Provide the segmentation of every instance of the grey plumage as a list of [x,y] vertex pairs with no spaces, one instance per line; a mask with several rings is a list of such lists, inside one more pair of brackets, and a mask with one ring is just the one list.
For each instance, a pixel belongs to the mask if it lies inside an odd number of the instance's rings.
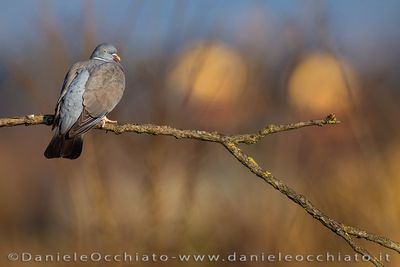
[[115,47],[109,44],[100,44],[93,52],[89,60],[77,63],[72,66],[65,77],[60,96],[57,103],[53,125],[54,135],[44,154],[48,158],[56,158],[60,157],[72,159],[77,159],[80,155],[82,150],[84,134],[91,129],[97,124],[117,105],[121,98],[125,87],[125,78],[123,69],[119,61],[120,60]]

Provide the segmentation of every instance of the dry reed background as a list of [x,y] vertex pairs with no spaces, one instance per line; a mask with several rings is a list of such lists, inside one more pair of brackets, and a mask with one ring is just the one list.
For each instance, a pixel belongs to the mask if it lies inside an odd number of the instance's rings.
[[[247,3],[241,12],[228,13],[229,1],[200,5],[205,9],[197,12],[198,2],[175,1],[166,6],[155,2],[137,1],[120,2],[118,8],[105,1],[77,1],[78,10],[60,10],[55,2],[37,1],[38,12],[26,41],[13,46],[6,42],[0,55],[0,117],[52,112],[66,68],[75,61],[85,58],[99,41],[110,41],[120,48],[127,77],[127,89],[123,100],[109,118],[125,122],[168,124],[180,128],[197,128],[232,133],[250,132],[270,122],[288,122],[322,117],[334,111],[343,123],[335,128],[306,129],[270,136],[255,146],[246,148],[261,164],[305,195],[333,218],[399,240],[400,200],[400,144],[398,120],[400,35],[378,36],[356,47],[338,42],[330,26],[331,17],[335,15],[327,1],[304,1],[305,16],[282,20],[268,9],[265,1]],[[126,134],[118,136],[96,131],[87,136],[82,157],[77,161],[47,160],[41,155],[51,136],[48,126],[6,128],[0,129],[0,249],[2,266],[9,266],[4,255],[14,250],[41,253],[87,251],[158,253],[199,253],[227,254],[235,251],[248,254],[269,253],[313,254],[329,252],[354,253],[344,242],[308,216],[304,211],[263,183],[239,164],[218,145],[170,138]],[[400,256],[375,246],[366,245],[373,253],[388,252],[392,256],[390,266],[399,265]],[[163,23],[152,18],[163,15],[164,8],[169,8],[169,15]],[[376,12],[391,12],[389,1]],[[310,266],[305,263],[289,264],[279,262],[278,266]],[[356,12],[363,4],[354,2],[348,6]],[[240,266],[261,266],[266,263],[246,262]],[[6,26],[3,19],[1,27],[13,29],[12,21]],[[146,45],[140,37],[143,33],[150,42]],[[13,8],[26,9],[22,1]],[[123,17],[115,23],[111,17],[116,15]],[[20,266],[44,266],[34,262]],[[330,263],[329,266],[342,266],[344,263]],[[68,264],[52,264],[48,266],[72,266]],[[81,266],[104,266],[94,263]],[[174,262],[162,265],[176,266]]]

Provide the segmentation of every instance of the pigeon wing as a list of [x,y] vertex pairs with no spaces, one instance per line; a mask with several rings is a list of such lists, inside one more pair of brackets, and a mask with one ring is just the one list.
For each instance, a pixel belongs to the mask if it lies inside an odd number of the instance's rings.
[[69,89],[71,84],[77,76],[81,71],[83,66],[83,62],[80,62],[76,63],[70,68],[65,77],[64,80],[61,91],[55,110],[55,114],[52,129],[59,125],[60,114],[60,110],[62,103],[62,101]]
[[76,75],[69,85],[58,105],[58,120],[57,124],[60,134],[65,135],[77,121],[81,115],[83,110],[83,95],[85,90],[85,86],[89,78],[89,71],[85,69],[81,69]]
[[116,106],[122,97],[125,86],[125,78],[123,69],[121,65],[116,63],[108,62],[97,66],[93,69],[87,82],[86,81],[85,91],[83,95],[83,110],[79,118],[70,130],[69,135],[71,137],[86,132],[95,126],[106,115]]

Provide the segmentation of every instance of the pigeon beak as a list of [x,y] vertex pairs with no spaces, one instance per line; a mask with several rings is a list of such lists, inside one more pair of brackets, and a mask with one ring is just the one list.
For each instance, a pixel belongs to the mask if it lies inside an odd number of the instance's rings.
[[119,62],[121,61],[121,59],[118,55],[117,53],[114,53],[112,54],[114,61]]

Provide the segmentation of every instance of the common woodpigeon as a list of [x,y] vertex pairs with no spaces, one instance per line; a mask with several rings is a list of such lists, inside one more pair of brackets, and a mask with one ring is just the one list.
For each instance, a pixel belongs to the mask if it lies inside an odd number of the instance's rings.
[[70,69],[65,77],[60,96],[55,109],[55,114],[53,124],[54,135],[44,154],[46,158],[57,158],[61,157],[71,159],[75,159],[79,157],[82,150],[84,134],[101,122],[104,127],[105,122],[112,122],[116,123],[116,121],[111,121],[105,116],[115,107],[122,97],[125,87],[125,78],[124,71],[120,63],[120,58],[117,53],[117,49],[113,45],[104,43],[97,46],[93,52],[89,60],[75,63]]

